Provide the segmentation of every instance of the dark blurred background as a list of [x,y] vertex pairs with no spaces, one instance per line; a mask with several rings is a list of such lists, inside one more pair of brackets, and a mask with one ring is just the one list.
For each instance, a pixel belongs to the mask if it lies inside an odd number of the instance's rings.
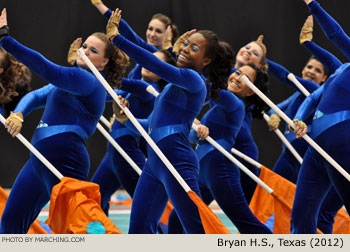
[[[310,55],[299,43],[299,32],[309,12],[303,0],[149,0],[145,1],[127,0],[104,0],[105,4],[112,9],[118,7],[123,10],[123,17],[136,32],[143,38],[149,21],[153,14],[160,12],[169,16],[177,25],[181,34],[186,31],[194,28],[201,29],[209,29],[215,31],[222,40],[229,42],[235,51],[249,42],[256,39],[260,34],[264,34],[264,42],[267,46],[268,58],[281,64],[295,74],[300,75],[302,69]],[[67,65],[66,58],[70,43],[77,37],[85,38],[95,31],[105,31],[106,19],[91,5],[90,0],[33,0],[29,1],[19,0],[0,0],[0,9],[7,7],[8,19],[11,35],[21,43],[41,53],[48,59],[58,64]],[[29,151],[16,139],[12,139],[2,126],[0,126],[0,187],[11,187],[19,171],[29,157]],[[278,157],[282,149],[280,141],[274,133],[269,132],[265,121],[253,120],[252,130],[254,138],[259,148],[259,162],[271,168]],[[346,32],[350,32],[349,14],[350,10],[350,0],[318,0],[321,4],[341,25]],[[106,140],[97,130],[94,135],[86,142],[91,158],[90,178],[98,166],[106,151]],[[270,98],[276,103],[281,102],[295,91],[281,83],[271,76],[271,89]],[[328,41],[315,21],[314,34],[314,41],[337,56],[344,63],[345,57]],[[42,109],[32,113],[25,118],[22,134],[30,140],[36,126],[42,114]],[[33,72],[32,88],[37,89],[47,83]],[[107,105],[104,115],[108,118],[112,114],[110,105]]]

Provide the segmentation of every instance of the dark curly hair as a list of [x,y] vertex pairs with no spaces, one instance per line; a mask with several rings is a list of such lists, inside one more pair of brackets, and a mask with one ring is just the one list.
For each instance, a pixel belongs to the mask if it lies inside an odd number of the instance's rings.
[[[245,98],[245,103],[246,111],[250,112],[252,113],[252,117],[255,118],[261,119],[263,116],[262,112],[266,112],[269,108],[267,104],[266,104],[258,95],[254,94]],[[254,84],[260,91],[266,95],[270,94],[269,93],[269,78],[266,72],[265,72],[258,68],[255,64],[251,63],[248,63],[247,66],[249,66],[255,70],[256,74],[256,76]]]
[[9,113],[9,111],[12,111],[23,96],[31,90],[30,83],[32,75],[28,67],[21,63],[16,60],[12,55],[8,53],[0,46],[0,53],[2,53],[4,57],[0,63],[0,68],[3,68],[3,72],[0,74],[0,93],[5,97],[4,112],[6,117]]
[[103,71],[106,77],[107,82],[114,88],[119,88],[121,85],[121,81],[128,65],[129,63],[129,57],[122,51],[117,48],[107,37],[105,33],[97,32],[90,35],[98,38],[106,44],[105,54],[105,58],[109,58],[109,61],[106,65]]
[[207,41],[207,45],[205,53],[205,57],[212,59],[212,60],[202,71],[205,77],[207,78],[206,83],[211,85],[211,87],[209,95],[212,100],[215,100],[219,98],[219,93],[221,89],[225,89],[226,85],[226,78],[230,75],[235,58],[234,57],[234,53],[231,47],[227,42],[219,41],[218,36],[213,32],[209,30],[201,30],[197,32],[202,34]]

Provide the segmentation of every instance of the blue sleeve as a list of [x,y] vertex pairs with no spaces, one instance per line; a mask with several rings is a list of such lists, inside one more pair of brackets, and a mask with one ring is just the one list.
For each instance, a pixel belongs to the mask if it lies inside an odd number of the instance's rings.
[[[295,94],[292,95],[285,100],[281,102],[278,104],[277,105],[278,108],[284,112],[285,112],[287,108],[290,105],[291,101],[292,100],[293,100],[295,96]],[[270,109],[268,113],[271,117],[271,114],[278,114],[272,109]]]
[[321,62],[324,66],[330,73],[331,74],[335,72],[338,67],[342,65],[342,62],[336,57],[333,54],[322,48],[312,41],[305,41],[307,42],[303,43],[304,47]]
[[26,94],[19,102],[13,112],[16,113],[20,111],[23,115],[24,118],[34,110],[36,109],[45,107],[48,94],[55,88],[52,84],[48,84],[41,88],[36,90],[34,90]]
[[[121,19],[119,25],[119,33],[125,37],[129,40],[143,48],[153,53],[157,51],[159,49],[149,44],[137,35],[134,31],[124,19]],[[103,14],[107,19],[109,19],[112,13],[112,12],[109,8],[107,12]]]
[[141,70],[142,72],[142,66],[138,64],[136,64],[134,68],[129,72],[128,77],[130,79],[142,79]]
[[[267,60],[267,61],[269,65],[268,71],[281,81],[298,91],[299,91],[298,87],[291,81],[287,77],[290,72],[282,66],[268,59]],[[320,86],[316,83],[308,80],[305,80],[297,76],[296,77],[297,79],[310,93],[317,89]]]
[[17,60],[21,62],[44,79],[48,82],[66,91],[76,95],[82,96],[86,96],[93,92],[96,88],[97,82],[91,80],[93,74],[79,67],[65,67],[55,64],[48,60],[39,53],[22,45],[10,36],[6,36],[1,42],[0,44],[5,50],[13,55]]
[[197,132],[193,129],[191,129],[189,136],[189,140],[191,144],[197,144],[198,142]]
[[228,112],[232,112],[242,105],[241,101],[237,96],[226,90],[221,90],[220,93],[219,99],[214,101],[215,103],[226,111]]
[[148,51],[134,44],[123,37],[123,36],[119,35],[114,38],[113,42],[115,45],[127,54],[136,62],[157,75],[168,82],[180,87],[186,90],[191,93],[196,93],[200,91],[203,87],[202,85],[203,81],[202,77],[195,71],[191,69],[185,68],[179,68],[171,65],[159,59]]
[[148,92],[147,93],[146,88],[150,85],[146,82],[141,80],[135,80],[124,78],[122,80],[122,84],[121,89],[127,92],[131,93],[136,96],[145,101],[147,101],[153,98],[154,96]]
[[314,1],[312,1],[308,6],[310,13],[314,16],[324,32],[334,45],[338,47],[347,58],[350,59],[350,39],[347,34],[346,34],[338,23],[323,9],[318,2]]
[[305,121],[310,114],[315,110],[318,104],[322,94],[324,87],[324,85],[318,89],[307,97],[301,105],[296,113],[294,118],[298,119],[302,121]]

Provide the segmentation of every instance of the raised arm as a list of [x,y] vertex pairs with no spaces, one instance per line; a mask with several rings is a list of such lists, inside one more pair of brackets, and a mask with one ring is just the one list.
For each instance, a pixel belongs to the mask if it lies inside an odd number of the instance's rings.
[[191,69],[183,68],[179,68],[171,65],[159,59],[151,53],[136,45],[129,41],[121,35],[117,35],[113,40],[114,44],[123,51],[131,58],[136,62],[144,67],[150,71],[156,74],[163,79],[188,91],[192,93],[198,92],[203,86],[204,82],[202,78],[198,73]]
[[342,64],[339,59],[332,54],[326,50],[322,48],[312,41],[313,35],[313,18],[311,14],[306,20],[301,30],[300,34],[300,38],[299,40],[302,45],[314,56],[318,59],[331,74],[334,73],[337,68],[342,65]]
[[[98,84],[98,81],[90,81],[93,77],[91,73],[81,68],[75,67],[65,67],[55,64],[48,60],[39,53],[22,45],[10,36],[6,36],[0,43],[0,44],[4,49],[12,54],[16,59],[24,64],[43,78],[48,82],[68,92],[75,94],[75,95],[86,96],[93,92]],[[84,89],[80,84],[84,84]]]
[[[292,81],[290,81],[287,77],[290,72],[282,66],[268,59],[267,60],[267,61],[269,65],[268,71],[281,81],[293,88],[299,91],[299,90]],[[310,93],[317,89],[319,86],[318,84],[312,81],[306,80],[303,79],[297,76],[296,77],[298,80]]]
[[[135,32],[124,19],[121,19],[120,22],[119,26],[119,30],[120,34],[121,34],[129,40],[143,48],[153,53],[154,52],[158,51],[158,48],[155,47],[149,44],[139,36],[135,33]],[[92,4],[97,8],[99,12],[107,18],[107,20],[109,19],[112,13],[112,11],[100,0],[91,0]]]
[[338,47],[347,58],[350,59],[350,40],[349,36],[345,33],[339,24],[322,8],[318,2],[311,0],[304,0],[308,6],[310,13],[314,16],[324,32],[334,45]]
[[18,113],[16,112],[20,112],[24,115],[22,116],[25,117],[33,111],[33,110],[44,107],[46,104],[46,100],[48,95],[54,88],[53,84],[49,84],[39,89],[34,90],[25,95],[19,102],[13,112]]

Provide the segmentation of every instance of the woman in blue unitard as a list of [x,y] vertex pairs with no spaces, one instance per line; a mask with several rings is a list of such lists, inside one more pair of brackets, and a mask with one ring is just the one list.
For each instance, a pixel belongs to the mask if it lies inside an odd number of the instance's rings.
[[[334,159],[348,172],[350,171],[349,163],[350,161],[350,149],[348,145],[350,138],[350,134],[347,133],[350,126],[349,104],[348,99],[350,93],[348,84],[350,63],[345,63],[338,68],[328,79],[322,86],[306,98],[297,112],[293,121],[295,126],[295,133],[300,137],[306,133],[307,127],[303,121],[316,107],[316,110],[311,128],[311,137]],[[313,148],[309,147],[304,157],[303,163],[300,169],[292,212],[291,229],[291,233],[316,233],[317,218],[322,202],[333,185],[344,204],[347,209],[350,209],[350,198],[349,194],[350,186],[349,181],[342,176],[336,169],[317,152]],[[350,39],[332,17],[325,12],[316,1],[304,0],[308,5],[310,11],[316,19],[326,34],[331,40],[348,58],[349,54],[349,45]]]
[[[112,194],[121,187],[122,185],[132,198],[139,176],[139,175],[111,144],[108,143],[107,152],[103,160],[93,176],[92,181],[100,185],[101,197],[101,205],[107,215],[108,212],[108,202]],[[142,119],[147,118],[152,111],[155,97],[146,91],[145,85],[151,85],[160,93],[164,87],[166,82],[146,69],[142,68],[142,76],[143,80],[129,79],[123,78],[120,89],[114,91],[129,101],[130,105],[130,110],[135,117]],[[121,123],[115,120],[110,133],[111,135],[137,165],[142,170],[146,160],[144,153],[140,149],[139,142],[140,136]],[[165,50],[159,50],[153,54],[161,60],[170,64],[175,65],[175,60],[169,51]],[[111,97],[106,100],[112,100]]]
[[[227,82],[227,90],[220,90],[220,99],[214,101],[211,109],[204,115],[198,128],[197,134],[194,130],[191,131],[190,138],[193,142],[199,138],[198,146],[196,150],[200,164],[200,177],[199,181],[200,189],[203,201],[208,205],[215,199],[220,207],[230,219],[241,233],[247,234],[268,233],[272,232],[254,216],[249,207],[241,186],[240,175],[240,169],[228,159],[207,141],[203,140],[208,134],[229,152],[235,142],[235,139],[239,131],[245,115],[245,107],[244,98],[255,95],[245,83],[239,80],[241,76],[245,75],[260,89],[264,91],[268,90],[268,79],[267,74],[263,72],[253,63],[249,63],[241,67],[231,74]],[[200,128],[208,128],[204,130]]]
[[[169,82],[162,92],[156,99],[153,111],[148,120],[141,121],[146,129],[147,128],[151,137],[162,151],[189,186],[196,194],[200,195],[198,184],[198,159],[189,142],[188,138],[192,123],[202,107],[206,96],[205,78],[212,83],[211,96],[218,95],[218,89],[231,70],[231,63],[226,58],[226,49],[220,45],[216,34],[211,31],[199,31],[190,35],[181,46],[175,67],[161,61],[145,50],[132,43],[117,33],[113,41],[118,47],[129,55],[133,60]],[[134,195],[131,213],[129,233],[155,233],[157,225],[169,198],[173,204],[186,233],[204,233],[197,207],[184,190],[150,147],[149,146],[147,161],[137,185]],[[121,12],[117,10],[111,18],[119,16]],[[130,126],[130,122],[126,120],[125,124]]]
[[[296,76],[299,82],[311,93],[319,87],[326,79],[328,75],[334,73],[337,68],[342,64],[335,56],[311,41],[313,35],[310,31],[313,25],[312,16],[309,16],[304,25],[301,32],[300,43],[304,45],[313,55],[302,70],[302,78]],[[269,71],[279,79],[288,85],[299,90],[281,103],[277,105],[290,118],[295,118],[295,114],[299,107],[306,97],[287,77],[290,72],[276,63],[268,60],[269,66]],[[324,233],[332,233],[334,218],[336,214],[343,204],[333,187],[324,201],[321,208],[318,220],[318,228]],[[277,173],[290,181],[296,183],[299,171],[301,165],[289,150],[283,146],[283,151],[273,169]],[[287,125],[285,131],[285,136],[301,157],[303,157],[309,145],[303,138],[296,138],[295,134],[289,130]],[[273,130],[278,127],[280,121],[279,116],[270,110],[271,117],[268,124],[270,129]],[[313,114],[310,114],[305,122],[310,130]],[[303,31],[308,28],[307,33]]]
[[[7,130],[14,136],[20,131],[24,117],[34,109],[41,107],[45,107],[44,113],[31,141],[35,148],[45,156],[63,175],[86,181],[89,169],[89,159],[84,140],[93,133],[97,123],[105,107],[106,91],[93,74],[87,70],[86,64],[79,58],[77,62],[78,67],[63,67],[50,62],[40,54],[20,44],[8,34],[8,28],[6,18],[6,10],[4,9],[0,17],[1,46],[17,59],[50,83],[42,88],[29,93],[21,100],[16,108],[6,121]],[[0,224],[0,233],[26,233],[32,223],[37,217],[40,211],[50,199],[52,187],[59,182],[58,178],[49,171],[33,154],[19,173],[13,186],[2,216]],[[127,56],[110,43],[104,33],[95,33],[88,37],[82,46],[86,54],[99,71],[103,72],[111,83],[119,84],[127,62]],[[120,64],[124,61],[124,66],[116,66],[116,58]]]
[[[164,41],[167,28],[169,25],[171,28],[171,45],[176,41],[178,35],[178,31],[176,26],[169,17],[160,13],[156,13],[158,14],[153,15],[148,25],[146,32],[146,41],[145,41],[135,33],[125,20],[123,19],[120,20],[119,29],[120,34],[132,42],[145,49],[153,53],[161,49]],[[112,11],[100,0],[91,0],[91,2],[98,10],[98,11],[108,19],[110,18]],[[141,73],[142,65],[137,64],[130,72],[128,77],[132,79],[141,79]]]
[[[253,159],[258,161],[258,149],[251,132],[251,128],[252,118],[256,118],[261,119],[262,117],[261,111],[267,109],[267,105],[263,102],[257,97],[255,97],[256,101],[255,104],[256,104],[255,108],[258,108],[256,114],[250,107],[251,101],[245,100],[246,106],[246,111],[242,125],[236,139],[235,144],[233,147],[237,149],[241,152]],[[253,63],[261,69],[266,72],[268,68],[268,65],[266,61],[266,47],[262,40],[263,36],[259,36],[258,40],[252,41],[241,48],[236,55],[236,59],[233,71],[238,68],[249,63]],[[254,192],[256,187],[256,182],[244,173],[241,173],[241,184],[243,191],[248,203],[249,203]],[[259,175],[258,169],[250,163],[238,157],[237,158],[238,160],[257,176]]]

